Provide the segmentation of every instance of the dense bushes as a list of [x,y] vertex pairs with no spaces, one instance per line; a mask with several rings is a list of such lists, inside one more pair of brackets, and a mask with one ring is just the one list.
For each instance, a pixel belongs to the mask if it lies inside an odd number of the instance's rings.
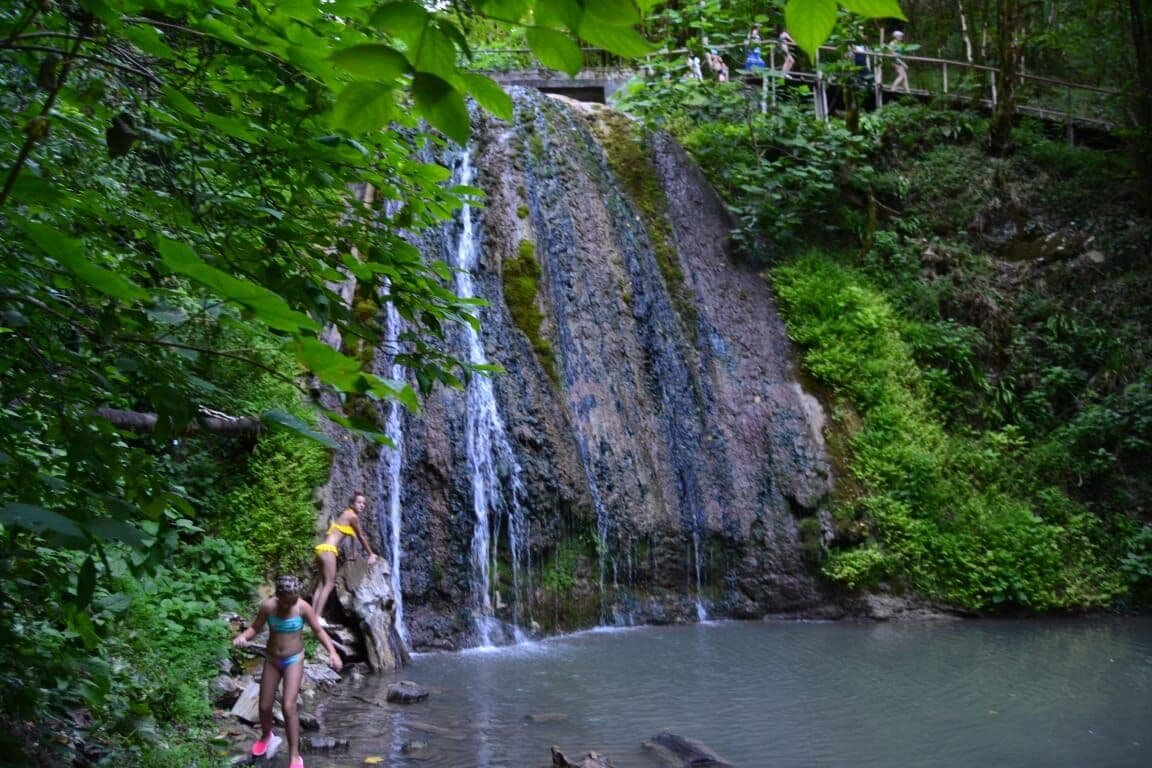
[[836,393],[836,407],[858,411],[858,425],[851,434],[850,472],[862,482],[863,494],[841,504],[838,512],[843,528],[861,539],[857,518],[866,521],[864,540],[833,551],[823,569],[826,575],[851,587],[875,586],[882,581],[976,611],[1011,605],[1039,609],[1088,607],[1107,604],[1123,587],[1114,565],[1101,550],[1102,530],[1094,517],[1056,488],[1045,484],[1033,470],[1027,442],[1016,429],[967,434],[947,431],[904,336],[910,324],[892,311],[885,298],[860,272],[824,256],[810,255],[773,271],[774,281],[794,339],[805,351],[805,366]]

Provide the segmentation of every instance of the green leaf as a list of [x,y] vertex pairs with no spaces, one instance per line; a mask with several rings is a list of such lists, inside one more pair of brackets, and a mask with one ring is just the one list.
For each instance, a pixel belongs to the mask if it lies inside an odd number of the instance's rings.
[[85,254],[85,246],[81,241],[71,238],[42,223],[19,221],[17,223],[44,252],[68,269],[80,280],[108,296],[130,302],[139,301],[146,301],[151,298],[149,293],[117,273],[89,261]]
[[381,5],[373,14],[371,18],[371,24],[386,33],[392,35],[410,45],[421,33],[430,20],[429,13],[420,4],[412,2],[389,2]]
[[483,14],[491,18],[512,23],[520,21],[528,10],[531,4],[528,0],[489,0],[478,3],[479,9]]
[[828,39],[838,18],[837,0],[789,0],[785,10],[785,23],[790,34],[799,46],[810,55],[814,56],[819,47]]
[[378,82],[356,81],[346,86],[337,97],[331,116],[331,127],[335,130],[342,130],[352,133],[362,133],[378,130],[388,125],[392,118],[394,106],[394,92],[392,87]]
[[479,105],[495,116],[504,120],[511,120],[513,116],[513,106],[511,98],[508,94],[498,83],[484,75],[472,73],[465,73],[461,76],[466,86]]
[[633,58],[643,56],[656,50],[656,46],[650,43],[636,30],[630,27],[606,26],[586,21],[579,29],[580,36],[588,43],[624,57]]
[[620,27],[632,27],[642,21],[638,8],[631,0],[584,0],[584,8],[583,25],[593,22],[602,25]]
[[408,61],[403,54],[391,46],[380,44],[365,44],[348,47],[338,51],[331,56],[331,60],[338,66],[357,77],[362,79],[389,82],[393,81],[409,69]]
[[434,74],[448,81],[452,81],[457,75],[456,61],[457,53],[456,47],[448,36],[436,26],[430,24],[425,26],[421,34],[412,41],[407,55],[416,71]]
[[84,607],[90,604],[95,589],[96,581],[96,572],[94,560],[91,556],[88,556],[83,563],[77,578],[76,595],[76,602],[78,606]]
[[869,18],[895,18],[903,20],[907,18],[900,7],[897,0],[841,0],[841,5],[848,10]]
[[96,520],[85,523],[84,527],[94,539],[100,542],[107,543],[118,542],[136,548],[144,544],[145,538],[140,529],[126,520],[109,518],[101,518]]
[[583,17],[583,8],[578,0],[547,0],[536,5],[535,12],[536,23],[542,27],[564,27],[575,32],[579,27]]
[[575,41],[567,35],[558,31],[541,27],[529,27],[526,32],[526,39],[531,50],[544,66],[564,72],[574,77],[583,68],[583,53]]
[[9,503],[0,513],[0,525],[22,528],[40,534],[53,534],[80,541],[84,540],[83,530],[72,520],[58,513],[35,505],[19,503]]
[[415,76],[413,87],[413,96],[417,107],[429,124],[438,129],[460,145],[466,144],[470,131],[470,123],[466,103],[462,95],[448,83],[435,75],[419,72]]
[[294,333],[303,330],[315,331],[319,328],[318,324],[308,316],[294,310],[279,295],[260,285],[234,277],[204,262],[185,244],[160,236],[158,245],[162,258],[169,268],[194,280],[211,289],[220,297],[248,308],[259,321],[274,329]]
[[310,337],[299,337],[295,344],[295,354],[300,363],[314,373],[323,381],[345,392],[362,393],[368,390],[369,386],[364,374],[357,361],[342,354],[317,339]]
[[334,449],[339,447],[337,443],[327,436],[317,431],[301,419],[283,410],[272,410],[263,414],[261,418],[262,422],[279,427]]

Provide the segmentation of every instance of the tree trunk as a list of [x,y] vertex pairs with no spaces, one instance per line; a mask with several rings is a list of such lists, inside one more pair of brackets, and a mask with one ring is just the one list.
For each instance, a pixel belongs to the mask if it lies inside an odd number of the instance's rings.
[[962,37],[965,48],[966,61],[971,65],[974,61],[974,48],[968,19],[968,15],[962,0],[958,0],[957,6],[961,27]]
[[1132,115],[1135,128],[1131,144],[1134,164],[1140,180],[1140,191],[1145,214],[1152,215],[1152,2],[1148,0],[1129,0],[1130,17],[1135,61],[1135,89],[1133,94]]
[[1020,59],[1022,47],[1018,44],[1022,21],[1022,0],[1000,0],[997,4],[998,29],[997,40],[998,66],[996,78],[997,102],[995,106],[989,131],[989,151],[996,156],[1006,156],[1014,150],[1012,135],[1013,122],[1016,114],[1016,91],[1020,70]]

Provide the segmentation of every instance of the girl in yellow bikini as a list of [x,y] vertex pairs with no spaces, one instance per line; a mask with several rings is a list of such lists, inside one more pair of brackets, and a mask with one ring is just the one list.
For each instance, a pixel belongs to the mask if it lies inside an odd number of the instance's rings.
[[363,512],[367,505],[366,496],[362,493],[355,493],[349,505],[329,526],[323,541],[314,547],[320,568],[321,584],[313,596],[313,604],[318,615],[322,616],[329,596],[334,586],[337,566],[338,545],[345,536],[355,537],[368,553],[368,563],[373,565],[378,557],[370,547],[359,523],[359,514]]

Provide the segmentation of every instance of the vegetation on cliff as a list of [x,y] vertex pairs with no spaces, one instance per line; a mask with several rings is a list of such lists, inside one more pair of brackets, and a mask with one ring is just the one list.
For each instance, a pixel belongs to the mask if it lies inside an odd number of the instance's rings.
[[1147,296],[1151,224],[1142,212],[1142,181],[1120,141],[1103,139],[1096,148],[1068,145],[1062,127],[1018,119],[1010,138],[1015,152],[1002,158],[988,154],[989,116],[906,103],[858,116],[855,131],[837,117],[826,123],[814,120],[807,89],[782,89],[774,107],[761,112],[758,95],[737,84],[682,79],[674,68],[626,93],[620,104],[650,125],[678,135],[725,198],[739,223],[733,237],[745,257],[768,268],[807,371],[824,389],[833,420],[833,449],[842,467],[837,532],[824,556],[822,572],[841,588],[909,590],[974,612],[1146,606],[1152,582],[1147,479],[1152,457],[1152,425],[1145,415],[1151,376]]

